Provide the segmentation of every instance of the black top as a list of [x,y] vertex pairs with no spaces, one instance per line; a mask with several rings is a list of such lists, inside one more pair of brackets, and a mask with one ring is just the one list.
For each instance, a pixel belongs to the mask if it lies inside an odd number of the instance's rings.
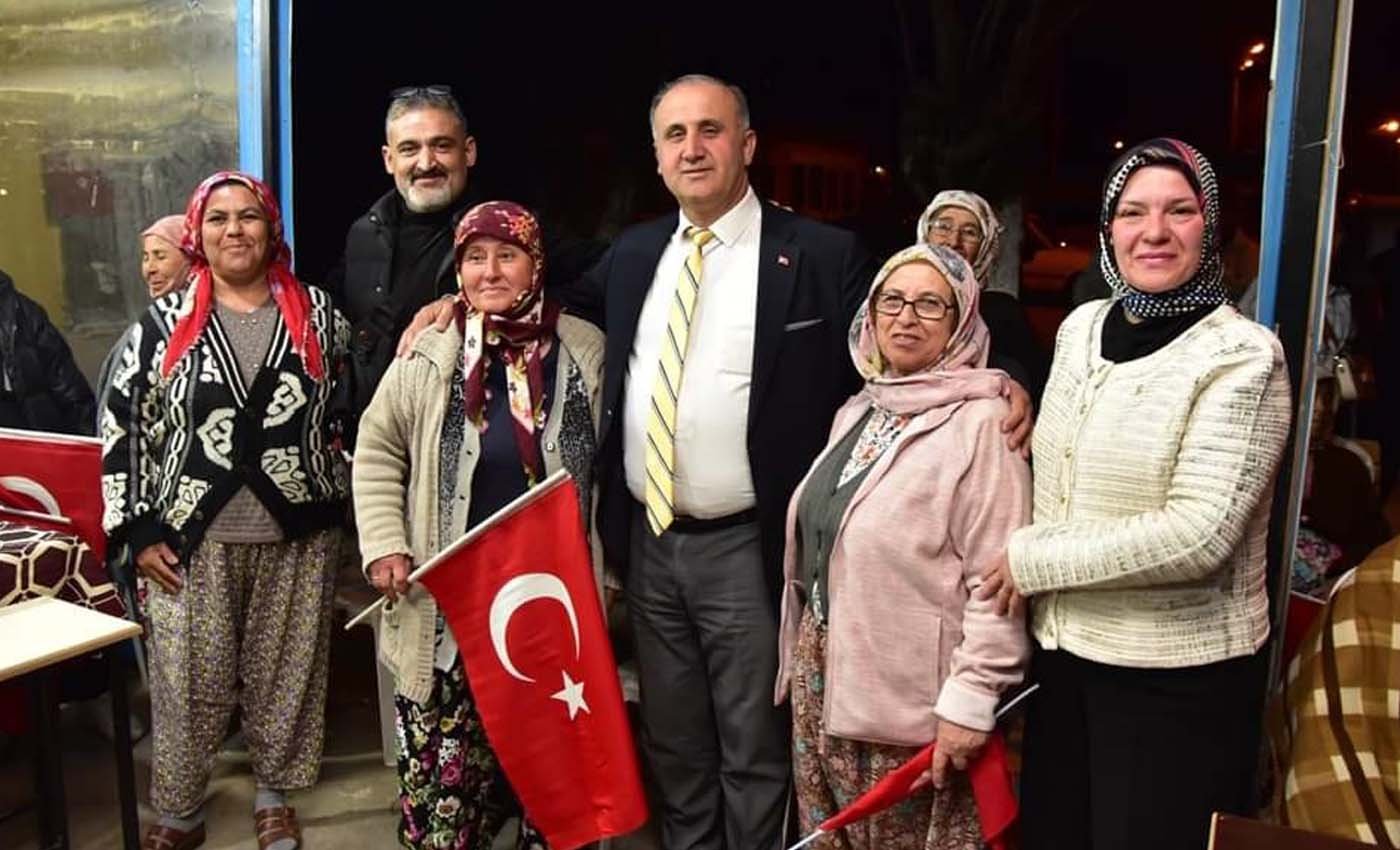
[[[529,489],[515,434],[515,427],[509,404],[504,364],[500,359],[493,359],[487,369],[486,384],[488,392],[484,415],[487,426],[480,436],[480,456],[472,476],[467,528],[473,528]],[[556,342],[549,350],[542,365],[544,393],[541,408],[547,416],[552,407],[560,345]],[[541,432],[537,429],[534,434],[537,450]]]
[[1037,341],[1028,319],[1025,307],[1015,296],[1000,291],[983,291],[979,301],[979,313],[987,326],[990,336],[989,366],[1003,369],[1024,386],[1038,408],[1040,403],[1049,369],[1049,358]]
[[435,282],[442,260],[451,253],[454,229],[452,223],[457,206],[429,213],[415,213],[401,207],[391,268],[390,292],[406,286],[419,288],[422,294],[414,296],[413,303],[425,303],[435,296]]
[[1214,310],[1216,306],[1207,305],[1177,316],[1142,319],[1135,323],[1128,321],[1122,301],[1116,301],[1110,308],[1102,327],[1101,354],[1105,359],[1117,363],[1131,361],[1151,354],[1164,347]]

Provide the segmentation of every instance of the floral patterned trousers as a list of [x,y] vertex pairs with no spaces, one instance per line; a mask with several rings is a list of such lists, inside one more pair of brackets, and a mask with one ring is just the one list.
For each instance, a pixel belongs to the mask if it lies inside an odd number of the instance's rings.
[[[809,607],[802,618],[794,660],[792,687],[794,772],[801,835],[805,836],[915,754],[919,748],[876,744],[826,735],[822,729],[822,717],[827,631]],[[955,771],[947,789],[938,792],[929,787],[881,813],[816,840],[814,850],[979,850],[982,846],[980,823],[966,774]]]
[[162,815],[187,816],[203,803],[209,776],[235,707],[241,704],[254,775],[261,786],[283,790],[310,787],[318,776],[323,745],[329,645],[335,570],[346,550],[343,532],[331,529],[289,542],[236,544],[204,540],[192,554],[181,590],[176,595],[153,589],[148,600],[150,621],[150,684],[153,722],[152,807]]
[[[520,813],[520,808],[491,748],[474,705],[459,654],[450,671],[434,670],[433,692],[426,703],[419,704],[399,694],[395,697],[401,816],[398,839],[403,846],[417,850],[488,850],[505,822]],[[517,850],[548,850],[543,838],[522,818]]]

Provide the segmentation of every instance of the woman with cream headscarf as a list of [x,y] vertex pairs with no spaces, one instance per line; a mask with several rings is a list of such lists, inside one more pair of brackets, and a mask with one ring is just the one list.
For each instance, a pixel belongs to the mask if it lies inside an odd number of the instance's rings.
[[943,246],[919,244],[896,253],[881,269],[851,327],[851,355],[866,385],[837,412],[829,443],[794,494],[789,507],[777,701],[792,697],[794,766],[802,832],[810,831],[934,739],[939,745],[929,773],[933,785],[905,803],[833,834],[825,846],[847,850],[970,850],[982,846],[976,811],[964,769],[986,743],[1000,694],[1020,681],[1029,648],[1022,621],[998,617],[990,604],[972,597],[980,575],[999,553],[1013,530],[1030,519],[1030,478],[1027,464],[1001,437],[1009,380],[1005,372],[986,368],[988,331],[978,313],[979,284],[965,259]]
[[992,357],[994,361],[1009,361],[1020,368],[1024,382],[1038,405],[1048,372],[1049,359],[1036,340],[1028,321],[1025,309],[1015,295],[997,290],[986,290],[999,260],[1000,236],[1004,230],[989,203],[979,194],[962,190],[946,190],[937,194],[921,215],[916,228],[916,240],[951,248],[967,259],[983,289],[980,299],[980,313],[991,335]]

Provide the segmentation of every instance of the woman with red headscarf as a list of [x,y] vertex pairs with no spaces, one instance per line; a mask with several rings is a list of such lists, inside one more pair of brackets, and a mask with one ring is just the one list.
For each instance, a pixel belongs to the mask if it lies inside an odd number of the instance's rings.
[[[592,517],[592,475],[603,350],[603,335],[590,324],[563,314],[542,289],[545,259],[538,220],[518,204],[495,200],[470,209],[458,224],[454,240],[460,293],[454,324],[420,333],[407,356],[393,361],[360,421],[354,467],[354,494],[361,553],[368,578],[393,604],[384,609],[380,658],[395,673],[402,845],[417,850],[488,850],[504,822],[520,811],[483,730],[451,630],[446,628],[430,593],[405,581],[413,561],[423,562],[535,484],[562,467],[576,479],[584,520]],[[520,850],[543,850],[543,840],[525,823],[511,846]],[[595,546],[595,569],[602,563]]]
[[235,705],[241,706],[257,786],[253,824],[262,850],[293,850],[300,844],[300,828],[283,792],[315,782],[322,750],[333,573],[344,551],[342,522],[349,478],[328,415],[333,380],[348,344],[348,327],[323,291],[305,286],[293,275],[276,200],[265,185],[246,174],[220,171],[195,190],[186,211],[182,249],[191,260],[188,288],[159,297],[128,334],[117,355],[103,413],[105,523],[109,536],[130,546],[138,571],[160,589],[149,597],[153,731],[152,805],[161,818],[145,835],[146,850],[188,850],[205,839],[202,805],[210,770]]

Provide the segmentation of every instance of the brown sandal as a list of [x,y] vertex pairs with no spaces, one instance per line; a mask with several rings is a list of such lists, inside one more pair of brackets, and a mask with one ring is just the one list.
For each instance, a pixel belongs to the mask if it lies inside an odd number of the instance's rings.
[[277,806],[257,810],[254,814],[256,831],[259,849],[264,850],[277,841],[289,838],[293,840],[298,848],[301,846],[301,832],[294,808],[287,806]]
[[206,839],[205,825],[201,823],[188,832],[157,824],[149,827],[143,838],[142,850],[193,850],[203,845]]

